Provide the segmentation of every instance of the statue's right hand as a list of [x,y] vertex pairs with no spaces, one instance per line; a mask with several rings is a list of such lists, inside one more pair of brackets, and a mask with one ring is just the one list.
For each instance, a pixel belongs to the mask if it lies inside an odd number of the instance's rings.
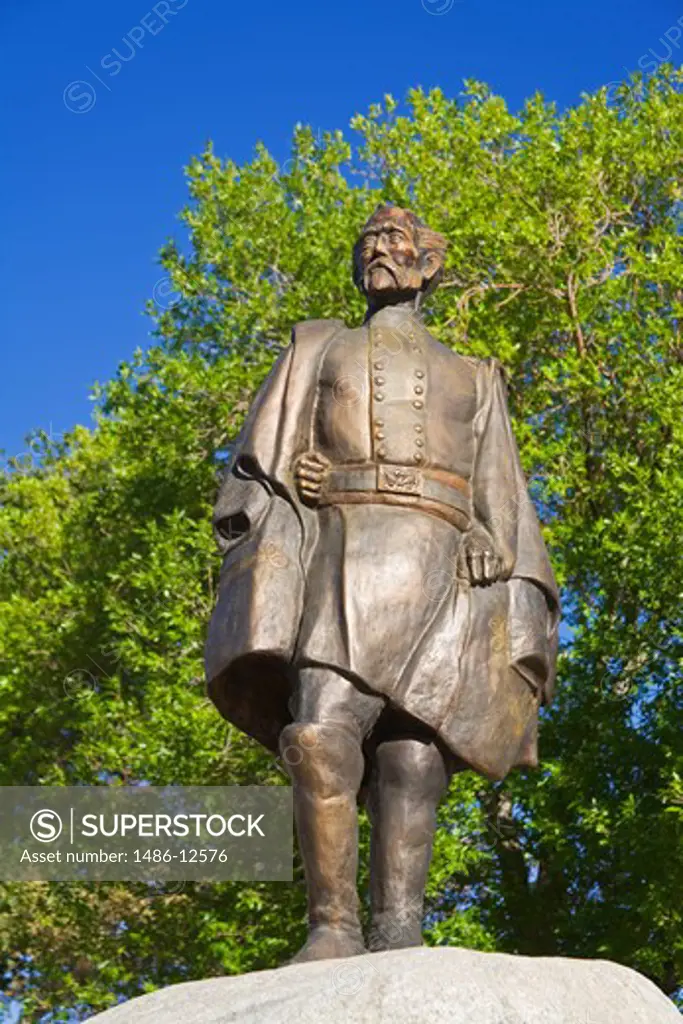
[[301,455],[296,461],[294,468],[295,479],[301,498],[308,503],[315,504],[319,501],[322,491],[322,487],[328,472],[331,467],[331,463],[325,456],[315,451],[310,451]]

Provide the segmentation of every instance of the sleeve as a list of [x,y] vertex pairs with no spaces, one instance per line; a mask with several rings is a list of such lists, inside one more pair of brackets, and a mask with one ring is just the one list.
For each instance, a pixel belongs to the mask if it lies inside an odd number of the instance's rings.
[[477,385],[481,400],[475,423],[475,464],[473,476],[473,505],[476,519],[488,532],[504,562],[504,575],[510,590],[510,657],[514,667],[549,699],[553,688],[557,650],[559,618],[559,594],[534,505],[530,497],[508,411],[503,369],[495,359],[481,363]]
[[475,449],[472,498],[475,522],[487,530],[503,560],[505,578],[510,577],[515,567],[517,548],[517,533],[516,526],[519,507],[530,500],[509,418],[502,366],[495,360],[482,360],[478,368],[477,379],[478,408],[474,422]]
[[280,353],[253,401],[250,410],[234,443],[232,453],[224,474],[214,508],[213,523],[214,535],[221,553],[226,554],[250,534],[265,512],[273,492],[272,469],[274,465],[291,356],[291,344]]

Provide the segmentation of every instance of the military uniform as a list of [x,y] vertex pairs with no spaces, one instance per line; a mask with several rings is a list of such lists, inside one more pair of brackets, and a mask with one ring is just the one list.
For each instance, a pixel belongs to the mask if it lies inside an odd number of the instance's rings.
[[[319,505],[319,534],[308,573],[302,623],[294,659],[299,664],[325,664],[341,670],[399,702],[410,683],[412,659],[421,638],[443,618],[453,619],[456,558],[462,533],[469,523],[468,504],[473,446],[472,422],[476,403],[475,370],[466,360],[437,344],[423,327],[391,307],[378,313],[367,326],[338,332],[326,348],[321,364],[313,428],[313,449],[332,462]],[[444,396],[438,384],[450,371],[458,390]]]
[[[431,728],[454,755],[490,777],[502,777],[513,764],[535,764],[537,708],[551,697],[557,640],[558,594],[521,469],[507,414],[501,371],[495,362],[467,359],[435,341],[419,319],[397,306],[378,311],[361,327],[349,328],[337,321],[306,322],[295,329],[293,340],[262,388],[242,432],[215,510],[226,556],[220,596],[206,645],[209,693],[223,714],[275,750],[278,733],[291,718],[291,697],[298,669],[305,665],[332,667]],[[486,531],[503,560],[503,580],[486,587],[472,587],[460,572],[458,554],[464,533],[474,528]],[[330,466],[315,508],[300,501],[295,478],[296,460],[315,451]],[[241,534],[231,527],[237,522],[249,524]]]

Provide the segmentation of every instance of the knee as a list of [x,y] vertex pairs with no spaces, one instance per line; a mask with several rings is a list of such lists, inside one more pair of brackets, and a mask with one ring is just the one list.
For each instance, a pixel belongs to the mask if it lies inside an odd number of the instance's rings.
[[438,746],[433,742],[415,738],[402,738],[381,743],[376,752],[376,760],[378,780],[382,787],[393,788],[406,792],[413,791],[420,800],[438,801],[448,785],[449,773],[445,760]]
[[314,752],[321,743],[323,738],[320,725],[312,722],[298,723],[287,725],[282,731],[279,738],[279,749],[284,762],[289,767],[295,767],[303,761],[307,753]]
[[280,735],[279,746],[284,766],[294,783],[313,788],[321,795],[330,795],[353,788],[357,791],[362,777],[364,765],[360,738],[352,729],[341,723],[295,722],[285,727]]

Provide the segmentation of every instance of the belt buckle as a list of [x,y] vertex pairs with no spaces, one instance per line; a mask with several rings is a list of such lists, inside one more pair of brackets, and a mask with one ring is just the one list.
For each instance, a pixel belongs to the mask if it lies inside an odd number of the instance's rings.
[[391,465],[379,465],[377,475],[377,491],[420,496],[422,493],[423,475],[420,469],[410,467]]

